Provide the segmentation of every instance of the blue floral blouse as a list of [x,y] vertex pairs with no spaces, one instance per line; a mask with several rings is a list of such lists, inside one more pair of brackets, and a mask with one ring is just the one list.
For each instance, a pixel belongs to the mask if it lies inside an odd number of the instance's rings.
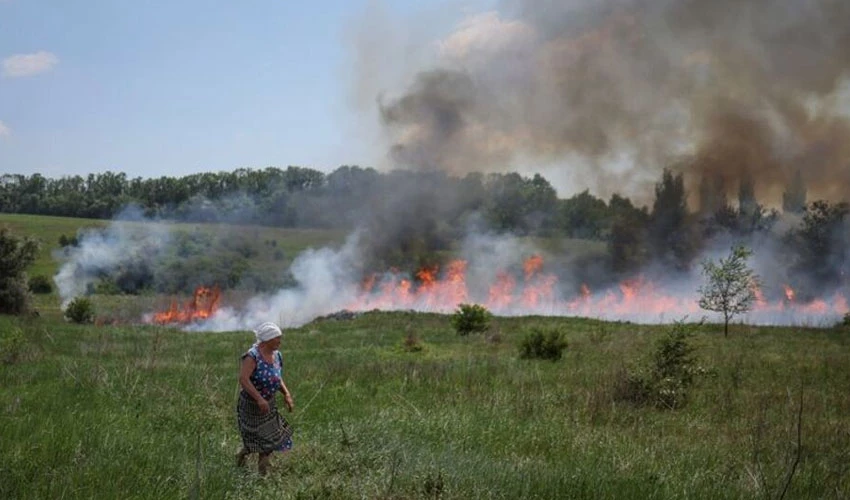
[[273,356],[273,363],[266,362],[260,354],[256,345],[248,350],[245,356],[251,356],[257,364],[250,377],[250,381],[264,399],[269,400],[273,399],[276,392],[280,390],[282,382],[283,363],[281,355],[279,351],[274,351]]

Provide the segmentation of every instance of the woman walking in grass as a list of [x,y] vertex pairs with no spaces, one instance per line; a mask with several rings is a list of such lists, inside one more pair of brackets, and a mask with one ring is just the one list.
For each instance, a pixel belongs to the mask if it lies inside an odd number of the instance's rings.
[[292,430],[288,422],[278,413],[275,395],[278,391],[282,392],[287,409],[292,413],[294,405],[292,396],[282,378],[283,362],[279,349],[282,335],[281,329],[275,323],[265,322],[254,331],[256,342],[242,357],[239,379],[241,389],[237,405],[238,423],[244,447],[237,453],[237,465],[244,466],[249,454],[258,453],[258,470],[261,475],[265,475],[269,470],[271,453],[275,451],[284,452],[292,448]]

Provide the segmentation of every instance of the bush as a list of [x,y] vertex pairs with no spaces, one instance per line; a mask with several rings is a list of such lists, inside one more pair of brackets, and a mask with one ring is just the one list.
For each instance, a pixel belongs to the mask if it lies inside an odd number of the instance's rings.
[[691,335],[683,322],[677,322],[667,334],[658,344],[647,369],[628,372],[618,377],[615,383],[614,394],[617,399],[640,405],[652,403],[658,408],[675,409],[683,407],[687,402],[689,389],[700,370],[697,366],[693,347],[687,342]]
[[483,332],[488,330],[492,314],[483,306],[476,304],[460,304],[451,319],[451,323],[458,334],[463,336],[475,332]]
[[520,345],[520,358],[525,359],[539,359],[555,361],[561,359],[563,351],[568,345],[561,331],[557,329],[552,329],[546,330],[535,327],[524,338]]
[[0,314],[8,314],[21,315],[31,312],[31,295],[29,289],[29,281],[24,270],[35,260],[39,247],[38,241],[28,237],[18,237],[11,233],[7,228],[3,227],[0,231],[0,270]]
[[77,297],[70,302],[65,310],[64,317],[69,321],[80,324],[89,323],[93,323],[95,314],[94,306],[90,299],[83,297]]
[[37,294],[50,294],[53,290],[52,281],[47,277],[42,275],[38,275],[29,279],[28,287],[30,292]]

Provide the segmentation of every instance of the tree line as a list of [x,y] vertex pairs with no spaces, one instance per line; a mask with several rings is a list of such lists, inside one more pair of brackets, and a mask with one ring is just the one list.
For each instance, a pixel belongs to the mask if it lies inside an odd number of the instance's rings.
[[470,174],[458,178],[439,172],[392,171],[384,173],[357,166],[343,166],[330,173],[290,165],[287,169],[267,168],[150,179],[132,178],[113,172],[49,179],[38,174],[0,176],[0,212],[5,212],[113,219],[128,205],[137,205],[146,216],[192,222],[228,222],[299,228],[365,229],[363,272],[381,271],[391,267],[410,269],[438,263],[471,228],[526,236],[581,238],[606,242],[608,256],[601,262],[577,263],[575,273],[595,273],[588,282],[616,281],[645,269],[648,264],[661,264],[663,269],[685,271],[693,268],[694,261],[711,242],[757,242],[782,255],[787,278],[799,288],[801,298],[842,284],[850,269],[847,215],[849,205],[818,200],[808,204],[799,185],[783,197],[784,207],[794,223],[776,226],[782,215],[757,203],[751,181],[741,184],[737,206],[727,202],[723,184],[712,181],[700,185],[700,210],[690,211],[683,175],[666,169],[656,184],[652,206],[637,206],[628,198],[615,193],[607,201],[585,191],[562,200],[548,181],[540,175],[526,177],[516,173]]
[[411,195],[425,186],[437,195],[432,201],[446,206],[440,212],[450,224],[467,218],[472,213],[479,214],[492,229],[530,235],[555,235],[605,240],[615,217],[625,212],[642,212],[627,199],[616,195],[607,203],[586,191],[567,199],[559,199],[553,186],[542,176],[525,177],[516,173],[488,174],[473,173],[461,178],[451,177],[438,172],[422,173],[403,171],[380,173],[371,168],[343,166],[328,174],[309,168],[291,166],[287,168],[239,169],[230,172],[200,173],[180,177],[128,178],[126,174],[111,172],[50,178],[40,175],[3,174],[0,178],[0,212],[105,219],[113,219],[128,205],[138,205],[146,217],[183,220],[189,222],[225,222],[258,224],[280,227],[351,229],[360,225],[366,216],[379,210],[389,196]]

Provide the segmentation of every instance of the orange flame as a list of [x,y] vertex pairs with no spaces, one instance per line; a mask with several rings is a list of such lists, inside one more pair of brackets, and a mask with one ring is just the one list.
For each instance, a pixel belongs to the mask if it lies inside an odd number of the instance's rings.
[[539,272],[543,265],[543,258],[538,255],[534,255],[530,257],[523,263],[523,267],[526,281],[532,280],[530,279]]
[[[650,318],[654,321],[667,321],[681,317],[699,317],[708,313],[699,307],[696,291],[671,293],[659,288],[652,282],[640,276],[621,282],[618,286],[595,294],[586,284],[582,284],[572,297],[560,298],[557,277],[544,271],[544,259],[535,254],[523,262],[521,268],[513,271],[503,269],[494,271],[493,279],[479,295],[471,293],[466,282],[467,262],[462,260],[452,261],[442,270],[435,266],[424,268],[414,273],[416,281],[401,277],[397,272],[386,275],[377,286],[374,277],[366,281],[358,299],[348,307],[353,310],[390,309],[412,309],[428,311],[451,312],[461,303],[472,302],[481,304],[496,314],[550,314],[631,319]],[[842,315],[850,310],[847,301],[841,294],[804,303],[795,301],[796,296],[792,288],[786,285],[784,298],[767,298],[759,283],[755,282],[751,285],[756,298],[751,313],[756,322],[760,318],[785,318],[778,321],[797,321],[806,314],[817,321],[817,317]]]
[[157,324],[187,324],[195,321],[207,319],[217,311],[220,298],[220,290],[218,286],[212,288],[202,287],[198,286],[195,290],[192,299],[186,303],[181,307],[176,300],[172,301],[170,307],[165,311],[154,313],[152,321]]
[[795,293],[793,289],[789,286],[786,284],[787,285],[783,285],[786,299],[793,302],[795,298]]

